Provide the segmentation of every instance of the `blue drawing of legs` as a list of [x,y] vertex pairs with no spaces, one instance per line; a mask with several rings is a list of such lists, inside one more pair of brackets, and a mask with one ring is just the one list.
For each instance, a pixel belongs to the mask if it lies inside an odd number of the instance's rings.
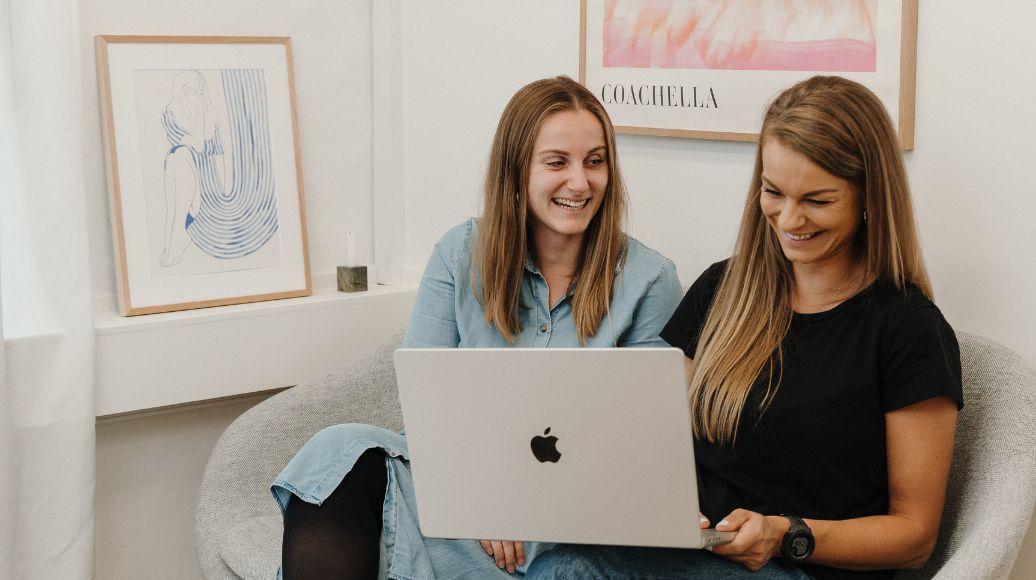
[[187,230],[200,203],[200,190],[197,170],[189,148],[182,146],[178,146],[170,151],[165,157],[165,200],[166,204],[164,238],[164,249],[159,261],[161,266],[168,267],[179,263],[186,249],[192,242]]

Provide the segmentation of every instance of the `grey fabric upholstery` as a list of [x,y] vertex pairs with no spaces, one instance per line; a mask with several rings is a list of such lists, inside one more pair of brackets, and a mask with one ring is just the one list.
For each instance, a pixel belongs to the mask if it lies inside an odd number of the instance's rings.
[[[329,425],[346,422],[366,422],[398,431],[401,425],[391,353],[398,347],[402,335],[338,375],[332,375],[292,388],[269,399],[240,416],[218,441],[203,478],[197,514],[197,556],[206,579],[273,578],[280,556],[281,517],[267,486],[309,436]],[[960,333],[966,405],[960,417],[948,494],[939,540],[930,562],[920,570],[899,572],[899,579],[934,578],[941,580],[1006,578],[1017,555],[1036,500],[1036,377],[1012,351],[982,337]]]
[[932,556],[923,569],[899,572],[896,579],[935,578],[942,580],[974,580],[1007,578],[1029,525],[1036,500],[1036,377],[1019,356],[999,344],[979,336],[959,333],[965,405],[959,416],[953,460],[939,538]]
[[341,423],[360,422],[377,425],[397,431],[402,428],[392,356],[403,340],[401,331],[390,343],[351,365],[341,373],[328,375],[281,392],[245,412],[228,427],[215,446],[202,479],[196,516],[196,545],[198,562],[204,577],[210,579],[273,578],[280,559],[282,520],[268,487],[274,478],[309,438],[324,427]]

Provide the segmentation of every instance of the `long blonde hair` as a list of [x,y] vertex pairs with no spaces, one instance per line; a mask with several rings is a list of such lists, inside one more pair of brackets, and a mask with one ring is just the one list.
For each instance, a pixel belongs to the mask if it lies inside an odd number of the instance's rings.
[[518,314],[520,290],[529,237],[528,232],[527,187],[534,142],[543,123],[548,117],[563,111],[588,111],[598,119],[605,133],[608,180],[602,203],[584,234],[572,301],[574,322],[580,345],[588,337],[594,336],[610,305],[617,268],[623,257],[626,240],[623,231],[626,217],[627,197],[617,162],[614,129],[602,105],[586,88],[568,77],[558,77],[531,82],[514,95],[502,113],[493,142],[484,184],[484,202],[473,257],[472,284],[485,312],[485,320],[496,327],[502,336],[512,342],[520,332]]
[[766,112],[757,149],[755,166],[736,243],[704,324],[694,356],[695,366],[689,385],[692,420],[695,436],[709,441],[732,444],[736,438],[740,418],[753,385],[765,374],[768,383],[759,403],[762,411],[772,400],[780,384],[782,342],[792,323],[791,293],[793,282],[791,267],[760,207],[763,146],[771,139],[802,154],[829,173],[856,185],[866,217],[855,237],[865,270],[865,278],[891,284],[902,291],[910,283],[931,300],[932,294],[916,230],[909,187],[895,131],[887,113],[875,94],[859,83],[832,76],[816,76],[792,86],[777,97]]

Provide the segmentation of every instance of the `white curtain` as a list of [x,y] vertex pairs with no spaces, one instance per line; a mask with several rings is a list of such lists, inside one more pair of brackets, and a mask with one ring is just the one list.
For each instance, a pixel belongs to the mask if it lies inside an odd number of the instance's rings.
[[77,0],[0,0],[0,292],[2,296],[3,336],[0,359],[0,580],[92,578],[93,572],[94,404],[94,339],[82,152],[81,41]]

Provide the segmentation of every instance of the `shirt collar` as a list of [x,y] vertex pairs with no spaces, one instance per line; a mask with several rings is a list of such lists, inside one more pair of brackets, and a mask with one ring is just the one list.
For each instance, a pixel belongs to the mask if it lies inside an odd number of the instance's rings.
[[541,274],[540,272],[531,259],[527,251],[524,260],[524,268],[529,272],[535,274]]

